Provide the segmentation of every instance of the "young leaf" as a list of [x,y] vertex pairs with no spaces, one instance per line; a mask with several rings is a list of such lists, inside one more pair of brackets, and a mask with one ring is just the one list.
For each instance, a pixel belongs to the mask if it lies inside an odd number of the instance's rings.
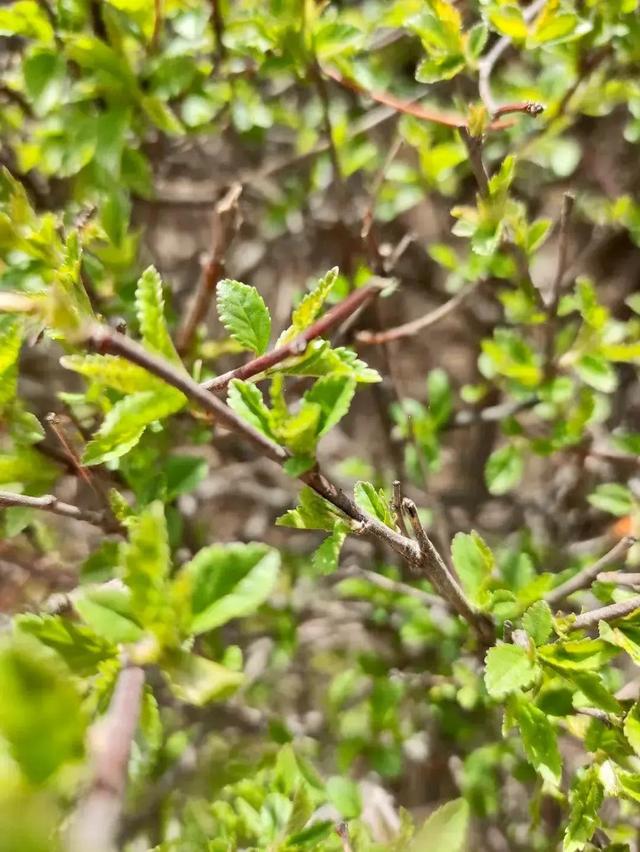
[[229,697],[242,684],[244,677],[242,673],[233,671],[217,663],[192,652],[178,650],[166,654],[160,659],[161,670],[174,694],[179,700],[198,706],[202,706],[212,701]]
[[454,538],[451,545],[451,553],[453,562],[462,584],[469,597],[476,603],[481,603],[485,589],[495,566],[495,561],[492,553],[488,546],[477,532],[473,530],[471,534],[457,533]]
[[295,509],[290,510],[276,520],[276,525],[303,529],[318,529],[333,532],[336,520],[347,521],[346,517],[309,487],[305,485],[301,490],[299,498],[299,506]]
[[240,380],[234,378],[229,385],[227,402],[230,408],[268,437],[275,439],[272,429],[270,412],[265,403],[260,389],[254,384]]
[[22,323],[18,317],[5,314],[0,316],[0,410],[15,397],[17,382],[17,362],[22,340]]
[[56,651],[72,671],[79,676],[88,677],[94,674],[101,662],[115,654],[116,647],[103,639],[87,627],[57,615],[49,615],[21,614],[14,620],[17,632],[31,635],[48,647]]
[[279,552],[262,544],[243,544],[215,545],[202,549],[182,571],[189,579],[191,587],[192,632],[197,634],[216,628],[232,619],[251,614],[270,596],[277,581],[280,565]]
[[82,757],[86,719],[79,690],[63,663],[36,641],[24,635],[11,640],[5,639],[0,647],[0,732],[11,754],[31,784],[42,784],[65,762]]
[[148,391],[156,388],[168,387],[142,368],[118,356],[91,354],[89,355],[79,355],[63,356],[60,360],[61,366],[74,371],[96,382],[125,394],[131,394],[141,391]]
[[133,643],[138,641],[144,636],[144,632],[133,615],[130,592],[126,589],[105,585],[96,587],[85,586],[74,595],[73,602],[74,608],[95,635],[114,645],[122,643]]
[[387,526],[396,530],[394,515],[389,503],[382,489],[376,490],[372,484],[367,482],[359,481],[354,485],[354,497],[355,501],[361,509]]
[[523,626],[536,645],[541,645],[549,639],[553,629],[553,618],[550,606],[545,601],[539,600],[527,609],[523,616]]
[[594,492],[588,498],[589,502],[599,510],[621,517],[630,514],[633,509],[633,497],[628,487],[618,483],[606,483],[598,486]]
[[322,543],[316,550],[312,557],[312,567],[320,574],[329,574],[338,569],[340,552],[348,531],[347,525],[339,521],[336,521],[333,532]]
[[339,272],[338,267],[333,267],[324,277],[320,279],[312,291],[305,295],[293,312],[291,325],[279,337],[276,346],[281,346],[291,341],[312,324],[320,312],[335,283]]
[[356,388],[356,382],[352,377],[327,375],[318,379],[310,390],[305,393],[304,398],[306,402],[318,404],[320,411],[318,436],[324,435],[339,422],[348,411]]
[[525,689],[531,685],[537,676],[537,670],[525,649],[515,645],[502,644],[489,649],[486,656],[485,677],[485,685],[490,696],[497,699],[503,698],[510,693]]
[[164,301],[162,283],[160,276],[154,267],[150,266],[144,271],[137,284],[135,300],[137,317],[142,338],[145,346],[174,363],[182,364],[176,351],[168,331],[164,314]]
[[624,733],[629,743],[636,754],[640,756],[640,703],[636,702],[629,711],[624,722]]
[[485,469],[485,479],[490,493],[494,495],[502,495],[512,490],[521,480],[524,469],[524,461],[520,449],[512,443],[494,451],[487,461]]
[[161,391],[142,391],[126,397],[117,402],[109,412],[95,436],[86,446],[83,457],[83,464],[89,466],[116,460],[130,451],[139,441],[146,428],[155,421],[160,420],[180,410],[186,402],[185,395],[165,385]]
[[456,799],[443,805],[432,813],[417,833],[409,847],[409,852],[455,852],[463,852],[467,847],[467,836],[469,821],[469,807],[465,799]]
[[513,702],[512,711],[520,729],[524,749],[528,759],[543,779],[557,787],[561,781],[562,763],[558,746],[556,733],[546,714],[531,702],[524,699],[520,699]]
[[354,819],[358,817],[362,810],[362,802],[359,788],[357,784],[351,779],[341,776],[333,776],[328,779],[326,787],[328,798],[344,819]]
[[604,798],[604,793],[598,772],[598,766],[594,764],[588,768],[582,769],[573,784],[569,797],[571,810],[568,824],[565,830],[563,844],[563,852],[581,852],[602,822],[597,815]]
[[269,342],[271,331],[271,320],[269,312],[260,293],[253,287],[231,279],[224,279],[217,284],[217,307],[220,320],[231,336],[246,348],[251,350],[259,355],[265,352]]

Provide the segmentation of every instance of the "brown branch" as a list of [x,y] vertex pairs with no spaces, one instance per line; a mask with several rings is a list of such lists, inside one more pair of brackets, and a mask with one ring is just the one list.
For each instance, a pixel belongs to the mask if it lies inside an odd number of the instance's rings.
[[220,5],[220,0],[210,0],[211,8],[211,20],[216,42],[215,49],[215,53],[217,60],[222,59],[226,53],[223,41],[224,31],[224,21]]
[[453,312],[475,289],[478,284],[472,284],[471,286],[460,292],[444,303],[421,317],[398,326],[381,331],[361,330],[356,335],[356,340],[366,345],[376,345],[415,335],[420,331],[435,324]]
[[89,729],[88,746],[92,767],[92,773],[89,788],[79,805],[69,831],[67,846],[68,852],[115,852],[119,825],[126,786],[131,747],[138,723],[143,695],[145,676],[142,668],[132,666],[121,669],[107,713]]
[[534,101],[524,101],[505,104],[499,107],[493,114],[494,119],[510,114],[520,113],[534,116],[538,116],[543,112],[545,108],[541,103]]
[[333,128],[330,111],[330,100],[325,80],[320,67],[316,59],[314,59],[311,71],[311,76],[317,91],[321,106],[324,129],[328,144],[328,149],[334,172],[335,179],[339,186],[344,201],[346,201],[346,196],[343,178],[342,170],[337,149],[334,141]]
[[91,524],[102,528],[108,532],[121,532],[122,528],[118,523],[111,520],[105,513],[81,508],[77,506],[62,501],[50,494],[37,497],[0,491],[0,508],[17,507],[37,509]]
[[451,573],[429,538],[420,521],[415,503],[407,498],[403,498],[403,507],[411,525],[420,551],[420,563],[416,566],[417,570],[431,582],[438,593],[474,628],[480,639],[490,645],[495,641],[495,630],[492,620],[487,616],[479,611],[467,598],[462,588],[456,579]]
[[[499,39],[482,59],[478,66],[479,76],[478,85],[480,96],[490,114],[496,114],[500,108],[494,99],[491,91],[490,78],[495,65],[509,47],[511,43],[511,38],[504,36]],[[523,19],[528,22],[532,20],[541,9],[545,6],[546,0],[536,0],[522,10]]]
[[350,838],[348,826],[346,822],[341,822],[336,825],[335,830],[341,841],[343,852],[353,852],[353,847],[350,841]]
[[404,514],[402,502],[403,497],[401,483],[398,479],[393,482],[393,494],[391,502],[391,507],[394,512],[396,518],[396,522],[402,533],[405,537],[409,537]]
[[384,284],[380,281],[355,290],[346,298],[334,306],[319,319],[289,343],[275,349],[217,377],[203,383],[202,387],[208,390],[218,392],[224,390],[232,379],[245,379],[258,375],[289,358],[303,354],[308,343],[312,340],[322,336],[336,325],[340,324],[381,292]]
[[571,625],[571,629],[587,629],[597,625],[601,621],[611,622],[629,615],[640,608],[640,595],[637,595],[620,602],[600,608],[582,613],[576,617]]
[[553,358],[554,344],[558,318],[557,316],[562,286],[567,268],[568,250],[568,226],[575,199],[571,193],[564,193],[559,228],[558,258],[555,276],[552,283],[547,310],[547,321],[545,329],[545,361],[548,370],[552,364]]
[[616,562],[623,556],[637,540],[631,536],[625,536],[609,551],[593,564],[583,569],[566,581],[553,589],[545,596],[545,600],[552,606],[557,605],[573,593],[588,588],[603,569]]
[[610,572],[602,572],[598,574],[596,578],[597,582],[609,583],[613,583],[617,585],[627,586],[635,588],[640,588],[640,573],[617,571],[612,571]]
[[210,254],[203,268],[199,284],[194,298],[188,309],[184,322],[178,333],[176,346],[179,353],[184,354],[190,349],[195,333],[200,323],[204,321],[213,295],[218,282],[224,275],[225,259],[226,253],[239,228],[241,220],[238,203],[242,189],[241,183],[234,183],[215,207],[212,216],[212,242]]
[[479,188],[480,194],[485,198],[488,194],[489,178],[482,157],[482,137],[472,136],[466,127],[460,127],[459,132],[460,136],[468,152],[469,162]]

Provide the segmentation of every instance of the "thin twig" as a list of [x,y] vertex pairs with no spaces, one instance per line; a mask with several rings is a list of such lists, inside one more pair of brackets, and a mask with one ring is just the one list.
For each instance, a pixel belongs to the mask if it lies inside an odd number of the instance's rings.
[[491,619],[479,611],[475,607],[467,598],[462,588],[456,579],[451,573],[429,538],[419,518],[416,505],[409,498],[403,498],[403,508],[411,525],[420,550],[421,560],[417,567],[419,573],[423,574],[433,585],[436,590],[476,631],[479,637],[484,641],[491,644],[495,641],[495,629]]
[[201,387],[214,392],[223,391],[232,379],[245,379],[258,375],[289,358],[299,356],[303,354],[309,342],[326,334],[331,328],[341,323],[372,299],[379,295],[385,283],[381,280],[353,291],[350,295],[327,311],[323,316],[290,342],[250,361],[239,367],[203,383]]
[[557,316],[562,286],[567,267],[568,253],[568,226],[575,199],[571,193],[564,193],[559,226],[558,257],[556,271],[552,284],[547,309],[547,322],[545,328],[545,362],[548,368],[552,365],[556,330],[558,317]]
[[[489,113],[493,115],[500,109],[493,97],[490,82],[490,78],[495,65],[511,44],[511,38],[504,36],[499,39],[482,59],[478,65],[479,79],[478,84],[480,96]],[[527,22],[531,21],[546,4],[546,0],[535,0],[531,4],[522,10],[522,17]]]
[[478,423],[500,422],[520,412],[531,408],[538,404],[539,399],[536,395],[528,399],[515,401],[509,400],[505,402],[478,410],[474,409],[465,409],[457,412],[445,427],[446,429],[466,427]]
[[102,528],[110,532],[122,531],[120,525],[110,519],[105,513],[81,508],[75,505],[67,503],[50,494],[36,497],[4,491],[0,491],[0,508],[19,507],[37,509],[91,524]]
[[314,60],[311,71],[311,75],[316,88],[321,105],[324,130],[328,143],[328,149],[334,172],[334,176],[335,180],[339,186],[344,201],[346,201],[346,195],[343,178],[342,170],[337,149],[334,140],[333,131],[333,127],[330,110],[330,100],[325,80],[317,60]]
[[634,572],[612,571],[610,572],[602,572],[598,574],[596,578],[597,582],[609,583],[613,583],[617,585],[633,587],[634,588],[640,588],[640,573]]
[[597,625],[601,621],[610,622],[627,616],[639,609],[640,609],[640,595],[637,595],[620,602],[600,608],[582,613],[575,618],[571,625],[571,629],[587,629]]
[[401,581],[394,580],[384,575],[371,570],[353,566],[355,567],[345,569],[336,579],[341,580],[345,577],[359,577],[365,579],[374,586],[380,589],[396,594],[414,598],[426,606],[430,608],[435,606],[444,607],[448,606],[448,602],[436,596]]
[[224,34],[224,21],[220,5],[220,0],[210,0],[211,8],[211,21],[215,37],[215,55],[217,60],[223,59],[225,53],[225,48],[223,40]]
[[335,830],[339,837],[343,848],[343,852],[353,852],[353,848],[350,841],[350,837],[347,822],[341,822],[336,825]]
[[589,587],[603,569],[617,562],[630,548],[637,540],[631,536],[625,536],[609,551],[593,564],[584,568],[571,578],[553,589],[545,596],[545,600],[552,606],[556,606],[570,595],[578,591]]
[[474,283],[470,286],[436,308],[416,319],[395,327],[386,329],[382,331],[362,330],[356,334],[356,340],[366,345],[376,345],[415,335],[420,331],[435,324],[450,314],[469,297],[478,284]]
[[460,127],[459,132],[460,136],[467,150],[470,164],[476,180],[481,195],[485,198],[488,194],[489,178],[482,157],[482,137],[472,136],[467,127]]
[[79,805],[69,831],[67,846],[68,852],[115,852],[119,825],[127,780],[130,753],[140,714],[145,678],[143,668],[131,666],[121,669],[107,713],[90,728],[88,745],[92,766],[92,775],[89,788]]
[[224,275],[225,259],[226,253],[239,228],[241,221],[238,204],[242,189],[241,183],[234,183],[220,201],[216,204],[212,217],[212,244],[208,259],[204,265],[196,294],[188,310],[183,324],[178,333],[177,340],[177,349],[182,355],[190,349],[197,328],[205,318],[218,282]]
[[405,537],[409,537],[409,535],[404,514],[402,503],[403,496],[402,493],[402,489],[400,480],[395,480],[393,483],[393,494],[391,502],[391,507],[395,515],[396,522],[402,533]]

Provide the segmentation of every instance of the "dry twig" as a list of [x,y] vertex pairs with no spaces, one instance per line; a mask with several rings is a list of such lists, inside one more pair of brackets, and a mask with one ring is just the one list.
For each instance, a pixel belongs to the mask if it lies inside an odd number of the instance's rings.
[[117,532],[121,531],[120,525],[110,519],[105,513],[81,508],[77,506],[60,500],[54,495],[49,494],[36,497],[8,492],[0,491],[0,508],[14,507],[33,508],[81,521],[100,527],[109,532]]
[[624,617],[640,609],[640,595],[637,595],[620,602],[600,608],[582,613],[576,617],[570,629],[587,629],[597,625],[601,621],[610,622]]
[[603,569],[613,564],[623,557],[636,540],[631,536],[625,536],[610,550],[592,565],[588,566],[566,581],[553,589],[545,596],[545,600],[552,606],[556,606],[569,596],[577,591],[588,588],[598,576]]

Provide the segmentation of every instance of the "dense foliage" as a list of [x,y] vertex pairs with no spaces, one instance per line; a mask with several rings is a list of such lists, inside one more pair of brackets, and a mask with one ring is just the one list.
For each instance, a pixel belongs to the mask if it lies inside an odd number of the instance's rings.
[[7,614],[0,644],[0,851],[7,850],[405,850],[637,850],[640,786],[640,607],[638,563],[640,363],[639,258],[640,20],[636,0],[399,0],[318,3],[312,0],[20,0],[0,6],[0,605]]

